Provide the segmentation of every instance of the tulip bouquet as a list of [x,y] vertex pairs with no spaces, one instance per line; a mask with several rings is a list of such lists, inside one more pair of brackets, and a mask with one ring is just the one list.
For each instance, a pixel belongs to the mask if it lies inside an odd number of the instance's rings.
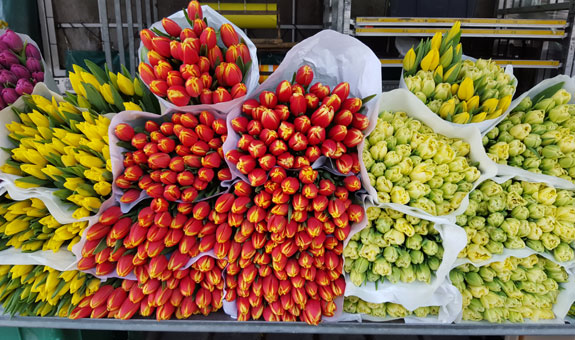
[[227,136],[227,129],[225,119],[217,118],[210,111],[202,111],[197,115],[190,113],[175,113],[159,122],[152,120],[146,121],[143,129],[133,127],[125,123],[120,123],[114,127],[114,133],[120,141],[118,145],[126,149],[123,160],[124,172],[115,179],[116,186],[125,192],[119,201],[130,204],[140,198],[142,192],[166,205],[170,202],[193,202],[214,195],[222,190],[221,181],[231,180],[231,173],[223,157],[222,146]]
[[376,207],[369,207],[367,210],[368,226],[352,236],[343,253],[345,260],[344,270],[349,273],[351,282],[356,286],[360,286],[367,282],[380,282],[387,280],[393,283],[401,282],[410,283],[417,280],[429,284],[433,276],[441,263],[443,256],[442,241],[438,231],[434,227],[434,223],[411,216],[389,208],[383,209]]
[[376,127],[366,138],[362,156],[369,178],[370,184],[377,190],[377,197],[380,203],[396,203],[418,208],[432,215],[446,215],[456,210],[481,174],[477,167],[469,161],[470,145],[463,140],[451,138],[438,134],[418,120],[410,117],[404,112],[383,112],[378,115]]
[[202,256],[187,269],[175,270],[164,270],[160,276],[154,276],[158,268],[150,262],[149,273],[147,270],[141,271],[136,280],[122,280],[120,285],[104,285],[94,294],[86,298],[75,308],[70,317],[75,319],[88,317],[93,318],[102,318],[106,317],[126,320],[138,315],[144,317],[155,316],[158,321],[171,319],[173,315],[178,319],[186,319],[195,314],[201,314],[205,316],[222,308],[223,300],[223,282],[221,274],[227,263],[225,260],[216,260],[209,256]]
[[277,167],[272,170],[264,186],[252,189],[247,182],[239,181],[234,186],[234,194],[247,202],[254,202],[254,206],[243,205],[243,211],[228,214],[228,224],[236,230],[228,254],[229,264],[225,272],[226,291],[225,300],[236,303],[238,320],[258,319],[262,317],[267,321],[294,321],[299,320],[312,324],[320,323],[322,316],[334,316],[336,308],[335,298],[344,295],[345,281],[343,274],[343,242],[351,231],[350,223],[360,223],[364,217],[364,209],[359,205],[352,203],[352,193],[361,187],[358,177],[350,176],[342,179],[330,179],[326,173],[314,170],[308,165],[299,174],[299,178],[289,176],[283,168]]
[[525,97],[518,105],[511,114],[484,136],[483,143],[487,152],[491,159],[500,164],[523,168],[528,171],[562,178],[571,182],[575,182],[575,105],[568,104],[572,95],[563,88],[563,82],[550,87],[533,97]]
[[466,248],[460,253],[460,257],[467,257],[473,262],[480,262],[490,259],[493,254],[502,254],[504,249],[519,249],[528,247],[538,252],[551,252],[557,261],[572,261],[575,257],[575,253],[570,244],[575,240],[575,199],[573,191],[563,190],[558,190],[546,184],[514,180],[509,180],[501,184],[488,180],[471,193],[469,205],[465,213],[457,217],[457,223],[466,230],[468,241]]
[[157,100],[141,82],[138,78],[133,78],[127,69],[123,68],[122,72],[115,74],[109,71],[106,64],[105,71],[89,60],[84,60],[89,71],[77,65],[73,65],[74,71],[69,73],[70,82],[76,94],[66,93],[65,99],[74,105],[82,108],[89,109],[98,114],[105,114],[113,112],[120,112],[125,110],[142,111],[150,112],[160,114],[159,104]]
[[142,61],[139,66],[140,77],[155,95],[168,100],[176,106],[183,106],[199,104],[214,104],[229,101],[243,96],[248,92],[245,84],[246,76],[251,67],[252,59],[248,46],[240,37],[231,24],[226,23],[217,28],[209,26],[208,20],[203,15],[202,9],[198,1],[190,1],[187,8],[183,11],[189,27],[182,27],[175,21],[169,18],[162,19],[163,32],[158,29],[145,29],[140,32],[140,38],[145,48],[142,53],[146,53],[148,64]]
[[86,111],[82,112],[70,103],[63,101],[58,102],[55,98],[48,99],[39,95],[25,96],[26,108],[23,112],[14,109],[20,121],[15,121],[6,125],[10,140],[17,146],[10,150],[10,157],[0,169],[5,173],[21,176],[15,180],[16,186],[23,188],[39,187],[58,188],[53,194],[65,203],[72,203],[75,210],[72,217],[80,219],[97,213],[103,201],[110,197],[112,175],[107,133],[110,120],[103,116],[98,116]]
[[150,273],[155,279],[165,270],[174,271],[185,268],[191,259],[215,248],[217,256],[222,260],[226,255],[227,249],[216,245],[222,241],[222,229],[227,230],[228,226],[224,222],[226,216],[219,215],[213,206],[217,204],[215,199],[194,203],[179,203],[171,213],[169,205],[154,201],[150,203],[142,202],[132,213],[124,215],[118,206],[111,207],[102,213],[98,222],[90,227],[85,236],[86,240],[80,251],[81,257],[77,265],[80,270],[89,270],[100,276],[116,276],[125,278],[132,274],[139,275],[143,272]]
[[410,311],[403,306],[399,304],[389,302],[385,303],[373,303],[367,302],[355,296],[346,296],[345,298],[343,307],[345,312],[353,314],[359,314],[368,315],[379,318],[403,318],[411,316],[422,318],[439,314],[439,306],[420,307],[412,311]]
[[33,198],[21,201],[13,201],[7,193],[0,200],[0,249],[2,250],[12,246],[26,252],[33,252],[39,250],[51,250],[55,253],[65,246],[69,250],[80,240],[80,236],[89,223],[87,221],[81,222],[76,222],[62,225],[51,215],[42,201],[36,198]]
[[90,275],[75,270],[71,271],[59,271],[46,266],[22,265],[0,265],[0,301],[4,312],[13,315],[17,314],[21,316],[46,316],[73,317],[75,308],[79,305],[88,297],[94,294],[100,287],[100,280]]
[[368,127],[369,122],[366,116],[359,112],[362,108],[364,100],[349,96],[350,92],[349,84],[345,82],[338,84],[331,90],[328,86],[318,82],[311,85],[314,75],[310,66],[305,65],[299,68],[294,78],[295,82],[283,81],[277,86],[275,92],[265,91],[261,92],[258,99],[249,99],[242,105],[242,115],[231,120],[231,126],[240,136],[235,149],[228,151],[226,155],[227,160],[234,164],[238,171],[247,177],[252,186],[259,186],[265,183],[267,173],[277,167],[287,170],[297,170],[312,164],[322,156],[335,160],[336,168],[342,174],[359,173],[360,169],[356,146],[360,143],[363,137],[362,131]]
[[31,94],[36,83],[44,81],[44,73],[41,53],[35,45],[22,40],[20,36],[11,30],[8,30],[0,36],[0,110],[15,102],[18,98],[24,94]]
[[461,33],[459,21],[442,37],[438,31],[431,40],[421,41],[415,49],[411,48],[404,57],[403,66],[405,86],[412,92],[434,112],[450,122],[461,124],[481,122],[499,117],[506,111],[510,104],[515,91],[516,85],[515,79],[491,60],[478,59],[477,61],[467,60],[462,61],[462,48],[459,42]]
[[554,319],[556,316],[552,307],[557,303],[562,284],[567,282],[569,278],[565,268],[541,256],[534,254],[524,258],[509,257],[503,261],[493,263],[480,267],[476,267],[470,264],[465,264],[453,269],[450,273],[451,282],[461,292],[463,299],[463,320],[476,321],[484,320],[495,323],[510,322],[521,323],[528,319],[533,321]]

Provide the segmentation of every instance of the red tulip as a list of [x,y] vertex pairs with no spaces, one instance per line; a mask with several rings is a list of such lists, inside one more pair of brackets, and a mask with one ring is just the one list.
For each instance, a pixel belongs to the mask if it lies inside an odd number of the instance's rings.
[[353,164],[353,160],[351,156],[347,154],[345,154],[336,160],[336,167],[339,172],[345,175],[345,174],[349,174],[352,170]]
[[153,50],[153,45],[152,40],[156,35],[155,33],[148,29],[144,29],[140,31],[140,39],[148,51],[149,50]]
[[[212,92],[212,99],[213,103],[227,102],[228,101],[232,100],[232,96],[230,94],[226,89],[222,87],[218,87],[215,91]],[[234,85],[229,85],[232,86]]]
[[167,58],[171,57],[170,48],[170,39],[165,37],[157,36],[152,38],[152,40],[153,50],[162,56],[162,57]]
[[[217,65],[219,65],[224,59],[221,49],[220,49],[217,45],[212,48],[208,50],[208,56],[209,66],[213,69],[215,69]],[[200,67],[203,73],[202,67]],[[207,72],[208,70],[204,71]]]
[[168,87],[169,89],[167,82],[163,80],[153,80],[149,83],[150,91],[153,93],[158,96],[162,97],[166,97],[167,95]]
[[324,128],[326,128],[332,121],[334,117],[334,109],[329,106],[325,105],[321,105],[311,116],[311,123],[314,125],[320,126]]
[[363,136],[362,132],[358,129],[354,128],[350,128],[352,129],[349,129],[347,134],[343,142],[343,144],[347,147],[352,147],[356,146],[363,140]]
[[338,95],[333,94],[329,96],[324,98],[322,102],[322,106],[323,105],[330,107],[335,111],[337,111],[340,109],[341,105],[341,100]]
[[225,23],[220,28],[220,35],[225,46],[229,48],[229,47],[239,44],[239,37],[237,33],[231,24]]
[[334,94],[338,96],[342,102],[346,100],[349,95],[350,89],[350,84],[346,82],[342,82],[335,86],[332,92],[332,94]]
[[167,92],[167,96],[170,101],[174,104],[178,106],[183,106],[188,105],[190,100],[190,96],[187,94],[186,89],[182,86],[172,86],[168,88]]
[[235,99],[238,98],[245,96],[247,93],[247,88],[245,84],[243,83],[236,83],[238,84],[233,85],[230,91],[231,96]]
[[308,116],[302,115],[301,115],[294,120],[294,124],[295,130],[300,132],[303,133],[307,133],[308,131],[311,127],[311,121]]
[[181,28],[176,22],[168,18],[163,18],[161,21],[163,27],[166,32],[173,37],[179,37],[182,29]]
[[276,157],[270,154],[265,154],[258,159],[258,162],[261,168],[266,171],[270,171],[276,164]]
[[265,106],[267,108],[272,109],[277,105],[278,99],[275,93],[270,91],[262,91],[259,96],[259,100],[261,104]]
[[364,115],[360,113],[356,113],[353,115],[353,119],[352,126],[362,131],[368,128],[369,124],[369,119]]
[[320,101],[318,97],[316,95],[309,93],[304,96],[306,103],[307,109],[311,110],[315,110],[319,105]]
[[358,112],[361,108],[362,106],[362,102],[360,98],[356,98],[352,97],[344,100],[341,108],[344,110],[348,110],[353,113],[354,113]]
[[148,60],[151,67],[155,67],[160,61],[165,61],[165,58],[159,54],[159,53],[154,50],[149,50],[147,53]]
[[306,100],[303,94],[295,93],[293,93],[290,98],[289,101],[290,105],[290,110],[293,115],[297,116],[301,114],[306,112],[307,106]]
[[147,84],[149,85],[154,79],[155,81],[155,76],[153,67],[148,64],[141,62],[138,67],[138,71],[142,80]]
[[199,19],[203,19],[203,15],[202,11],[201,6],[198,1],[193,0],[195,1],[190,1],[187,7],[187,14],[189,19],[192,20]]
[[313,94],[318,97],[319,100],[321,100],[330,94],[330,90],[329,86],[323,85],[323,84],[319,82],[314,84],[309,88],[309,92]]
[[[214,48],[217,44],[217,38],[215,30],[211,27],[206,27],[206,29],[204,29],[200,35],[200,40],[202,45],[206,45],[208,49],[210,49]],[[223,62],[223,58],[219,60]]]
[[309,142],[310,145],[316,145],[320,144],[324,141],[326,136],[324,127],[318,126],[313,126],[308,130],[307,134],[307,138]]
[[313,71],[309,65],[305,65],[303,66],[302,66],[297,70],[295,79],[297,83],[303,86],[308,86],[311,82],[313,78]]
[[294,165],[295,159],[295,158],[292,154],[288,152],[285,152],[277,156],[277,164],[281,166],[286,169],[292,169]]
[[190,97],[196,98],[199,97],[203,89],[203,84],[200,78],[194,77],[190,77],[186,80],[185,85],[185,89],[187,93]]

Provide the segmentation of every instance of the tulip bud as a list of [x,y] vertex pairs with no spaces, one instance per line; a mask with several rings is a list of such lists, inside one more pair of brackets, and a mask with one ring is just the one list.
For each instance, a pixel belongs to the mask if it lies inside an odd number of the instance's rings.
[[[221,26],[220,27],[220,35],[223,42],[225,46],[229,48],[230,47],[239,44],[239,37],[237,33],[231,24],[226,23]],[[248,61],[243,61],[246,62]]]
[[296,75],[295,79],[297,83],[303,86],[308,86],[311,82],[313,78],[313,71],[309,65],[305,65],[300,67],[296,73]]

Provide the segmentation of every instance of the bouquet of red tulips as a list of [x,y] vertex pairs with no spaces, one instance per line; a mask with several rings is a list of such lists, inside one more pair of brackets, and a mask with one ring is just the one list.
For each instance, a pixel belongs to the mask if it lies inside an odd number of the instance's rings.
[[140,37],[144,47],[141,51],[140,76],[154,94],[161,98],[168,100],[172,107],[182,107],[190,105],[223,103],[246,95],[248,89],[257,85],[257,63],[254,46],[241,31],[207,6],[201,7],[198,1],[190,1],[186,9],[167,18],[162,18],[161,25],[156,24],[150,29],[145,29],[140,32]]
[[[158,204],[166,205],[170,202],[191,202],[214,195],[222,190],[221,181],[231,180],[231,174],[223,157],[222,146],[227,136],[226,121],[208,111],[202,111],[197,114],[189,113],[175,113],[160,119],[146,120],[143,127],[134,128],[126,123],[120,123],[114,126],[115,136],[121,141],[117,144],[125,150],[123,158],[123,172],[115,171],[115,186],[123,192],[119,202],[128,204],[135,203],[146,196],[154,199]],[[131,114],[126,112],[124,116],[120,116],[114,121],[122,121]]]
[[363,106],[362,98],[350,97],[350,85],[346,82],[341,82],[332,89],[328,86],[319,82],[311,84],[314,76],[312,68],[307,64],[298,69],[292,82],[285,80],[279,83],[274,91],[262,91],[257,99],[248,99],[242,106],[242,114],[231,121],[231,126],[238,135],[236,147],[226,152],[226,159],[234,164],[238,171],[245,176],[253,187],[263,185],[266,179],[265,174],[277,166],[285,170],[299,170],[312,165],[323,156],[335,161],[335,168],[342,174],[359,173],[360,167],[356,146],[363,140],[363,131],[370,125],[367,117],[360,112]]

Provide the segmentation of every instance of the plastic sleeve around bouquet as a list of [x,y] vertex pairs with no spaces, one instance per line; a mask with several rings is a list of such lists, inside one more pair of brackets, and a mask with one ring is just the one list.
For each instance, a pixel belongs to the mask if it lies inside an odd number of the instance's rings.
[[[112,165],[113,182],[112,187],[112,197],[115,202],[119,202],[124,192],[116,184],[116,180],[124,171],[123,160],[125,149],[118,145],[119,140],[113,131],[118,124],[125,123],[133,127],[139,126],[143,127],[146,121],[150,120],[158,122],[165,121],[165,117],[169,115],[175,111],[171,111],[165,116],[159,116],[153,113],[137,111],[123,111],[116,115],[111,121],[108,131],[110,154]],[[123,213],[127,213],[136,205],[140,202],[150,197],[142,190],[138,199],[133,202],[128,204],[124,203],[119,203]],[[225,115],[212,110],[210,110],[216,118],[220,118],[225,119]],[[189,113],[198,114],[204,110],[199,108],[195,108]],[[231,181],[226,181],[221,183],[228,188]],[[221,192],[202,199],[203,200],[219,195]]]
[[[562,324],[565,322],[565,318],[571,306],[575,301],[575,276],[573,273],[573,268],[562,265],[566,270],[569,275],[568,281],[560,286],[560,292],[557,298],[557,301],[553,307],[553,312],[555,315],[555,319],[551,320],[533,321],[526,318],[525,323],[547,323]],[[529,248],[522,249],[505,249],[503,254],[495,255],[490,259],[479,263],[473,263],[467,259],[458,259],[453,266],[453,269],[463,264],[469,263],[476,267],[480,267],[488,265],[495,262],[500,262],[510,257],[524,258],[534,254],[542,256],[549,260],[554,261],[553,257],[546,254],[540,254]],[[482,324],[489,325],[490,323],[484,320],[482,321],[463,321],[460,314],[455,322],[457,323]]]
[[[76,219],[72,217],[73,210],[68,209],[70,205],[62,204],[62,201],[52,194],[58,189],[41,187],[36,187],[25,189],[16,186],[15,181],[21,176],[3,173],[0,169],[0,179],[4,181],[5,188],[13,200],[23,200],[31,198],[38,198],[45,204],[50,213],[59,223],[64,224],[82,221],[88,221],[97,220],[97,215],[80,219]],[[12,149],[14,145],[8,136],[9,132],[5,125],[19,120],[10,106],[0,112],[0,147],[7,149]],[[54,98],[58,101],[64,101],[60,95],[49,90],[44,83],[37,83],[32,94],[42,96],[46,98]],[[17,109],[22,110],[26,107],[23,99],[19,98],[12,106]],[[8,152],[2,151],[0,154],[0,165],[4,165],[10,156]]]
[[[217,30],[222,25],[226,23],[230,24],[244,41],[249,50],[251,59],[251,64],[242,82],[246,85],[248,95],[253,92],[258,85],[259,81],[259,68],[255,44],[249,39],[245,32],[209,6],[205,5],[202,8],[204,18],[207,19],[209,26]],[[237,98],[227,102],[212,104],[203,104],[183,106],[179,107],[167,100],[163,98],[156,96],[163,108],[185,112],[189,112],[203,110],[215,110],[226,114],[234,109],[241,106],[246,97]],[[183,28],[190,26],[182,10],[181,10],[167,17],[174,21]],[[147,50],[141,42],[138,52],[140,62],[148,62]],[[165,33],[165,31],[160,20],[154,24],[149,28],[155,28]],[[162,110],[162,115],[166,111]]]
[[[512,110],[521,100],[514,100],[510,105],[505,112],[502,113],[499,117],[481,122],[477,123],[461,124],[445,121],[449,125],[453,126],[454,128],[467,127],[475,127],[479,129],[482,135],[486,133],[490,130],[506,117]],[[508,64],[505,68],[505,73],[508,74],[511,78],[515,87],[512,97],[514,97],[516,93],[517,82],[518,83],[517,79],[513,73],[513,66]],[[399,84],[399,88],[407,89],[407,86],[405,82],[403,68],[402,69]],[[474,62],[478,59],[463,55],[461,59],[463,60],[469,60]]]
[[[409,117],[417,119],[437,133],[450,138],[458,138],[470,144],[470,157],[473,162],[477,162],[481,175],[473,184],[472,190],[485,180],[492,178],[497,175],[497,166],[486,154],[482,144],[481,136],[477,128],[468,126],[454,127],[435,114],[411,92],[405,89],[396,89],[382,94],[377,100],[376,106],[370,111],[368,116],[370,124],[365,133],[367,137],[375,128],[379,113],[383,111],[400,112],[406,112]],[[436,217],[420,209],[395,203],[382,203],[382,205],[420,218],[429,219]],[[370,184],[366,167],[362,159],[360,158],[362,184],[367,191],[372,202],[378,206],[379,202],[375,188]],[[462,214],[466,209],[469,203],[469,192],[456,210],[449,214],[438,216],[448,223],[455,223],[456,216]],[[358,146],[359,156],[363,152],[365,144],[365,138]]]
[[[517,167],[500,164],[495,164],[498,176],[513,177],[522,180],[524,179],[531,182],[540,182],[549,184],[558,189],[575,190],[575,183],[567,180],[549,175],[539,174]],[[561,82],[564,82],[563,89],[567,90],[571,94],[575,93],[575,79],[572,78],[566,75],[559,75],[553,78],[544,80],[534,87],[517,98],[510,106],[510,108],[516,107],[526,96],[531,98],[550,87]],[[575,96],[572,97],[568,104],[575,104]],[[497,125],[493,125],[487,132]]]
[[[262,91],[274,91],[279,83],[284,80],[290,81],[299,68],[304,65],[309,65],[313,69],[314,75],[313,83],[320,82],[330,86],[334,86],[341,82],[348,82],[350,86],[350,96],[364,98],[381,92],[381,66],[379,60],[372,50],[358,40],[331,30],[324,30],[302,41],[289,50],[279,67],[253,92],[243,97],[243,101],[253,98],[257,98]],[[223,146],[224,154],[231,150],[236,149],[239,136],[232,128],[231,121],[241,115],[241,104],[228,114],[227,122],[228,130],[228,138]],[[246,176],[240,173],[233,164],[228,162],[233,176],[247,181]],[[314,169],[323,165],[322,155],[313,165]],[[375,99],[371,99],[370,106],[374,105]]]
[[[458,254],[465,246],[467,238],[464,230],[456,225],[447,223],[444,218],[424,216],[420,214],[415,216],[435,223],[434,228],[439,232],[444,250],[444,254],[441,263],[430,284],[419,282],[394,284],[389,282],[380,283],[376,286],[372,281],[360,287],[354,285],[346,274],[346,287],[345,296],[356,296],[367,302],[376,303],[392,302],[403,305],[407,309],[412,311],[420,307],[435,306],[441,306],[439,316],[435,322],[448,323],[453,322],[460,311],[453,309],[452,304],[457,302],[451,288],[444,286],[450,270],[457,259]],[[362,315],[362,320],[375,321],[384,321],[392,319],[379,319],[375,317]],[[348,239],[366,227],[368,223],[364,223],[361,228],[353,228]],[[379,204],[379,208],[386,208],[384,204]],[[374,205],[367,203],[366,208]],[[459,302],[459,309],[462,307]]]

